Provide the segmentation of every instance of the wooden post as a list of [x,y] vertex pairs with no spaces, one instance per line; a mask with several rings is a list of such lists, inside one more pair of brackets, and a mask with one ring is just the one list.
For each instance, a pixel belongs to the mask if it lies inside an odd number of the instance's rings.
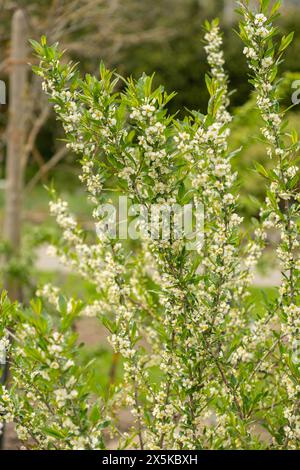
[[[5,197],[4,232],[4,239],[9,245],[11,256],[18,257],[20,251],[21,235],[21,224],[23,181],[24,175],[23,160],[23,156],[25,144],[26,124],[26,95],[27,73],[27,28],[25,16],[22,10],[17,10],[13,16],[12,22],[10,68],[9,91],[9,110],[7,140],[6,181]],[[11,300],[21,300],[21,287],[17,281],[12,279],[7,279],[6,286],[9,296]]]
[[[7,261],[12,257],[18,257],[20,253],[21,239],[21,227],[24,169],[24,156],[26,125],[26,95],[27,73],[27,28],[25,16],[22,10],[18,10],[13,15],[12,22],[10,66],[9,89],[9,110],[7,140],[6,177],[5,188],[4,240],[8,243],[9,249],[9,253],[7,256]],[[22,300],[22,291],[21,286],[17,279],[5,278],[5,287],[11,300]],[[2,372],[0,380],[2,384],[6,383],[8,372],[7,364],[2,367]],[[4,433],[4,427],[0,439],[0,449],[3,449]]]

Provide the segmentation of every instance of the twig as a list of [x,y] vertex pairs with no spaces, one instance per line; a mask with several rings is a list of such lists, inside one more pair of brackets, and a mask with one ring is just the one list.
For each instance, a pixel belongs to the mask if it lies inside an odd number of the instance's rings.
[[36,173],[34,177],[30,180],[25,189],[26,194],[27,193],[31,191],[45,174],[47,173],[58,164],[60,160],[64,158],[68,151],[66,147],[63,147],[57,151],[51,158],[50,160],[46,162],[44,166]]

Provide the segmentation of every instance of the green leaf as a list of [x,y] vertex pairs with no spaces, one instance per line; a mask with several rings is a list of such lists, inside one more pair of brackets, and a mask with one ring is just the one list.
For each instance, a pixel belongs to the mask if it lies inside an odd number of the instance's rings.
[[107,328],[109,332],[110,330],[110,333],[114,333],[116,330],[116,328],[115,324],[106,317],[102,317],[102,322],[106,329]]
[[291,133],[290,136],[291,134],[291,139],[293,144],[297,144],[299,140],[298,134],[296,130],[297,129],[292,129]]
[[47,39],[45,35],[44,34],[41,38],[41,44],[43,47],[47,45]]
[[257,172],[261,175],[268,179],[269,179],[269,176],[267,171],[260,163],[256,162],[255,161],[254,165]]
[[100,420],[101,414],[99,405],[96,403],[92,408],[92,409],[90,413],[90,418],[93,424],[95,424]]
[[206,73],[205,78],[205,80],[208,92],[209,92],[210,96],[213,96],[214,93],[213,88],[213,82],[211,78]]
[[274,5],[271,10],[270,15],[271,17],[276,14],[279,9],[281,6],[281,0],[278,0]]
[[281,53],[290,45],[293,40],[294,36],[294,32],[292,32],[287,36],[283,36],[281,42],[279,49],[279,53]]
[[263,13],[267,13],[270,3],[270,0],[261,0],[261,10]]
[[65,438],[67,434],[64,432],[55,427],[46,427],[42,430],[47,434],[57,439],[65,439]]

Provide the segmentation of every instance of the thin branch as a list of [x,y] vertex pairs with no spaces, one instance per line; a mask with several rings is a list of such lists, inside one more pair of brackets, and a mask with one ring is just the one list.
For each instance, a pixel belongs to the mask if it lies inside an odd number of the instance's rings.
[[25,193],[27,193],[31,191],[42,178],[46,174],[53,168],[65,157],[68,152],[67,148],[66,147],[62,147],[52,156],[50,160],[46,162],[44,166],[36,173],[34,177],[30,180],[25,189]]
[[282,335],[282,336],[278,338],[272,346],[264,355],[257,364],[255,368],[250,375],[249,379],[248,377],[248,382],[251,383],[251,381],[254,376],[258,370],[259,370],[260,366],[275,349],[282,339],[283,339],[288,335]]

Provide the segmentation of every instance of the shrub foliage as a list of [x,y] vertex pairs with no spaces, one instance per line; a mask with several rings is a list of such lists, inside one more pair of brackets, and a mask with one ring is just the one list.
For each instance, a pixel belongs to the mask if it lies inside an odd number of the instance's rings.
[[[51,190],[50,210],[57,220],[62,236],[54,248],[63,263],[95,287],[97,294],[93,302],[66,298],[55,285],[43,285],[29,308],[11,304],[3,294],[1,304],[1,352],[6,350],[11,370],[11,383],[8,389],[3,386],[0,397],[0,411],[4,421],[14,421],[20,439],[28,446],[40,449],[105,449],[111,436],[117,439],[119,448],[160,449],[296,449],[300,439],[299,400],[299,363],[297,355],[300,323],[299,290],[299,215],[300,207],[298,155],[299,141],[296,132],[286,133],[285,110],[280,107],[278,67],[293,36],[280,37],[274,24],[279,6],[269,7],[269,1],[260,0],[258,10],[252,10],[245,1],[240,4],[240,36],[243,42],[259,111],[263,121],[262,138],[272,163],[271,169],[257,164],[257,171],[265,177],[268,190],[266,201],[249,237],[242,233],[238,204],[238,175],[232,171],[231,158],[238,153],[229,151],[231,117],[228,110],[230,96],[222,49],[222,38],[217,20],[205,25],[205,47],[211,72],[205,79],[210,97],[206,116],[192,110],[183,121],[167,113],[166,104],[173,98],[160,87],[153,89],[153,77],[143,75],[139,80],[126,79],[124,91],[115,91],[119,77],[100,64],[100,78],[88,75],[82,80],[75,65],[64,63],[58,45],[49,46],[44,38],[33,45],[42,62],[35,72],[43,78],[43,87],[52,102],[66,134],[67,145],[80,156],[82,168],[81,179],[91,203],[96,226],[103,222],[97,208],[111,197],[111,188],[145,207],[191,203],[194,211],[201,203],[205,213],[203,243],[188,251],[186,238],[177,239],[172,231],[167,239],[154,239],[146,228],[141,231],[141,237],[133,247],[99,230],[96,238],[81,228],[65,203]],[[111,384],[109,393],[96,395],[89,389],[88,376],[94,365],[81,366],[76,333],[71,326],[79,315],[97,316],[107,328],[112,349],[124,359],[124,373],[121,383]],[[266,301],[264,312],[247,300],[255,266],[267,242],[269,229],[281,232],[277,255],[282,267],[282,283],[274,300]],[[134,426],[124,434],[118,422],[119,409],[126,406],[136,420]]]

